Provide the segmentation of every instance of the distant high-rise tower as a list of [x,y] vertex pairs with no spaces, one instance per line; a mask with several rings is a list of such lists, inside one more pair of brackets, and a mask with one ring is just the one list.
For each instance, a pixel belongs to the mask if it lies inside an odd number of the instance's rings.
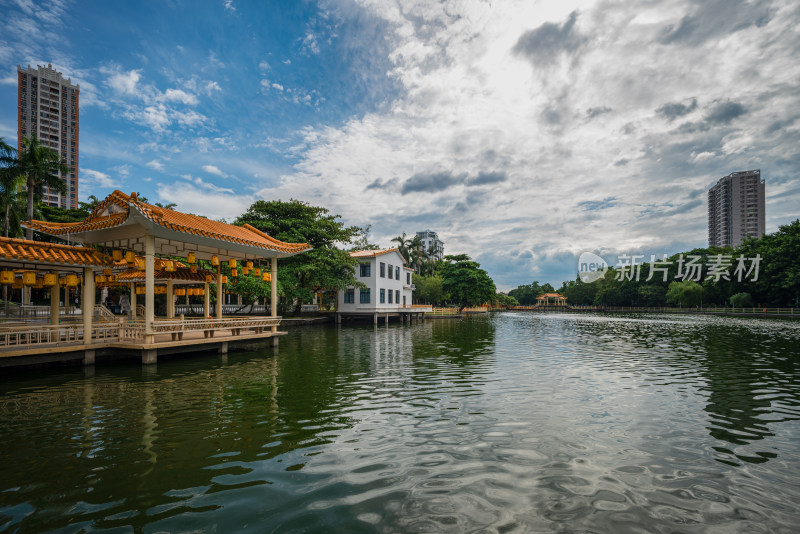
[[23,150],[23,139],[36,135],[40,140],[42,145],[56,150],[62,160],[70,169],[69,175],[59,175],[66,183],[66,193],[62,194],[45,188],[43,195],[43,202],[48,205],[74,209],[78,207],[79,101],[80,86],[71,84],[71,79],[63,79],[62,73],[55,71],[49,63],[47,67],[38,66],[33,70],[29,64],[25,71],[18,65],[18,150]]
[[416,232],[416,235],[420,237],[424,249],[429,255],[431,259],[435,259],[442,260],[444,256],[444,243],[440,241],[436,232],[429,230]]
[[709,246],[737,247],[747,239],[761,237],[765,232],[765,182],[761,177],[760,170],[750,170],[751,171],[734,172],[720,179],[708,192],[708,204]]

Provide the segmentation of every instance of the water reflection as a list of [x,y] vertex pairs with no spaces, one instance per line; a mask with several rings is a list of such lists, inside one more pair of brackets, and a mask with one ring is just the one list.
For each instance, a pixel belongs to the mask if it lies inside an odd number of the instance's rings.
[[280,351],[265,347],[253,352],[160,361],[158,367],[98,366],[93,374],[20,375],[0,382],[0,530],[42,531],[67,529],[202,530],[323,530],[334,524],[343,531],[463,531],[487,529],[510,531],[673,529],[676,522],[779,530],[800,520],[792,504],[800,498],[794,479],[800,475],[798,361],[800,329],[795,323],[698,318],[505,315],[489,319],[439,320],[412,325],[300,328],[281,339]]

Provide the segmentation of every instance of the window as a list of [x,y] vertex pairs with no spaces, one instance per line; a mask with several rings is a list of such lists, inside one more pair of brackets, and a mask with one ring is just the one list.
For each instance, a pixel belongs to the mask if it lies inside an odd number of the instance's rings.
[[344,303],[348,303],[351,304],[355,303],[354,296],[354,289],[347,289],[344,295]]
[[407,285],[411,285],[411,273],[408,273],[407,271]]
[[380,277],[385,278],[385,263],[381,262],[380,264],[380,268],[379,273]]
[[368,288],[366,289],[361,289],[360,292],[360,303],[363,304],[369,304],[370,302],[370,289]]
[[395,302],[398,304],[400,304],[400,292],[399,290],[395,290],[395,293],[396,297]]
[[380,289],[380,302],[381,304],[385,303],[385,289],[381,288],[383,289]]
[[388,278],[391,279],[392,279],[393,275],[393,267],[390,263],[388,266]]
[[363,262],[360,266],[360,277],[369,277],[370,275],[370,265],[369,263],[363,264]]
[[393,303],[393,292],[394,291],[390,290],[388,292],[388,303],[391,304]]
[[395,279],[399,281],[400,279],[400,268],[398,265],[395,269]]

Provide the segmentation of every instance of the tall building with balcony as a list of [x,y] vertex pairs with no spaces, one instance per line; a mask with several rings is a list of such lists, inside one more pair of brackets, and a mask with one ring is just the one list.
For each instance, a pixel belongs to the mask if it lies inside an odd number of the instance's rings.
[[759,170],[734,172],[720,179],[708,192],[708,226],[709,246],[736,247],[749,238],[759,238],[765,234],[765,182]]
[[429,230],[416,232],[416,234],[421,240],[424,249],[429,255],[431,259],[435,259],[442,260],[444,256],[444,244],[438,237],[436,232]]
[[26,70],[18,66],[18,151],[24,150],[23,139],[36,135],[43,145],[56,151],[70,170],[66,175],[60,174],[60,178],[66,182],[66,193],[62,194],[45,188],[43,192],[43,202],[48,205],[74,209],[78,207],[79,156],[79,100],[80,86],[71,84],[71,79],[65,78],[49,64],[45,67],[38,66],[34,69],[29,64]]

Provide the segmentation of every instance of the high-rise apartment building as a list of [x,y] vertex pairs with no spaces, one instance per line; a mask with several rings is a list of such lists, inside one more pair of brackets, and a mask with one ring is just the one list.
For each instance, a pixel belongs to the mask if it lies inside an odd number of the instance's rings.
[[709,246],[736,247],[749,238],[758,238],[765,234],[765,183],[761,176],[760,170],[750,170],[751,171],[734,172],[720,179],[708,192],[708,224]]
[[436,259],[441,260],[444,256],[444,244],[438,237],[436,232],[429,230],[416,232],[416,234],[421,240],[424,249],[429,255],[431,259]]
[[37,135],[42,145],[57,151],[62,160],[70,169],[68,175],[59,175],[66,183],[66,194],[44,189],[43,202],[48,205],[75,209],[78,205],[79,143],[79,98],[80,86],[72,84],[70,78],[65,79],[49,63],[47,67],[38,66],[35,70],[29,65],[25,70],[18,66],[18,151],[23,151],[23,139]]

